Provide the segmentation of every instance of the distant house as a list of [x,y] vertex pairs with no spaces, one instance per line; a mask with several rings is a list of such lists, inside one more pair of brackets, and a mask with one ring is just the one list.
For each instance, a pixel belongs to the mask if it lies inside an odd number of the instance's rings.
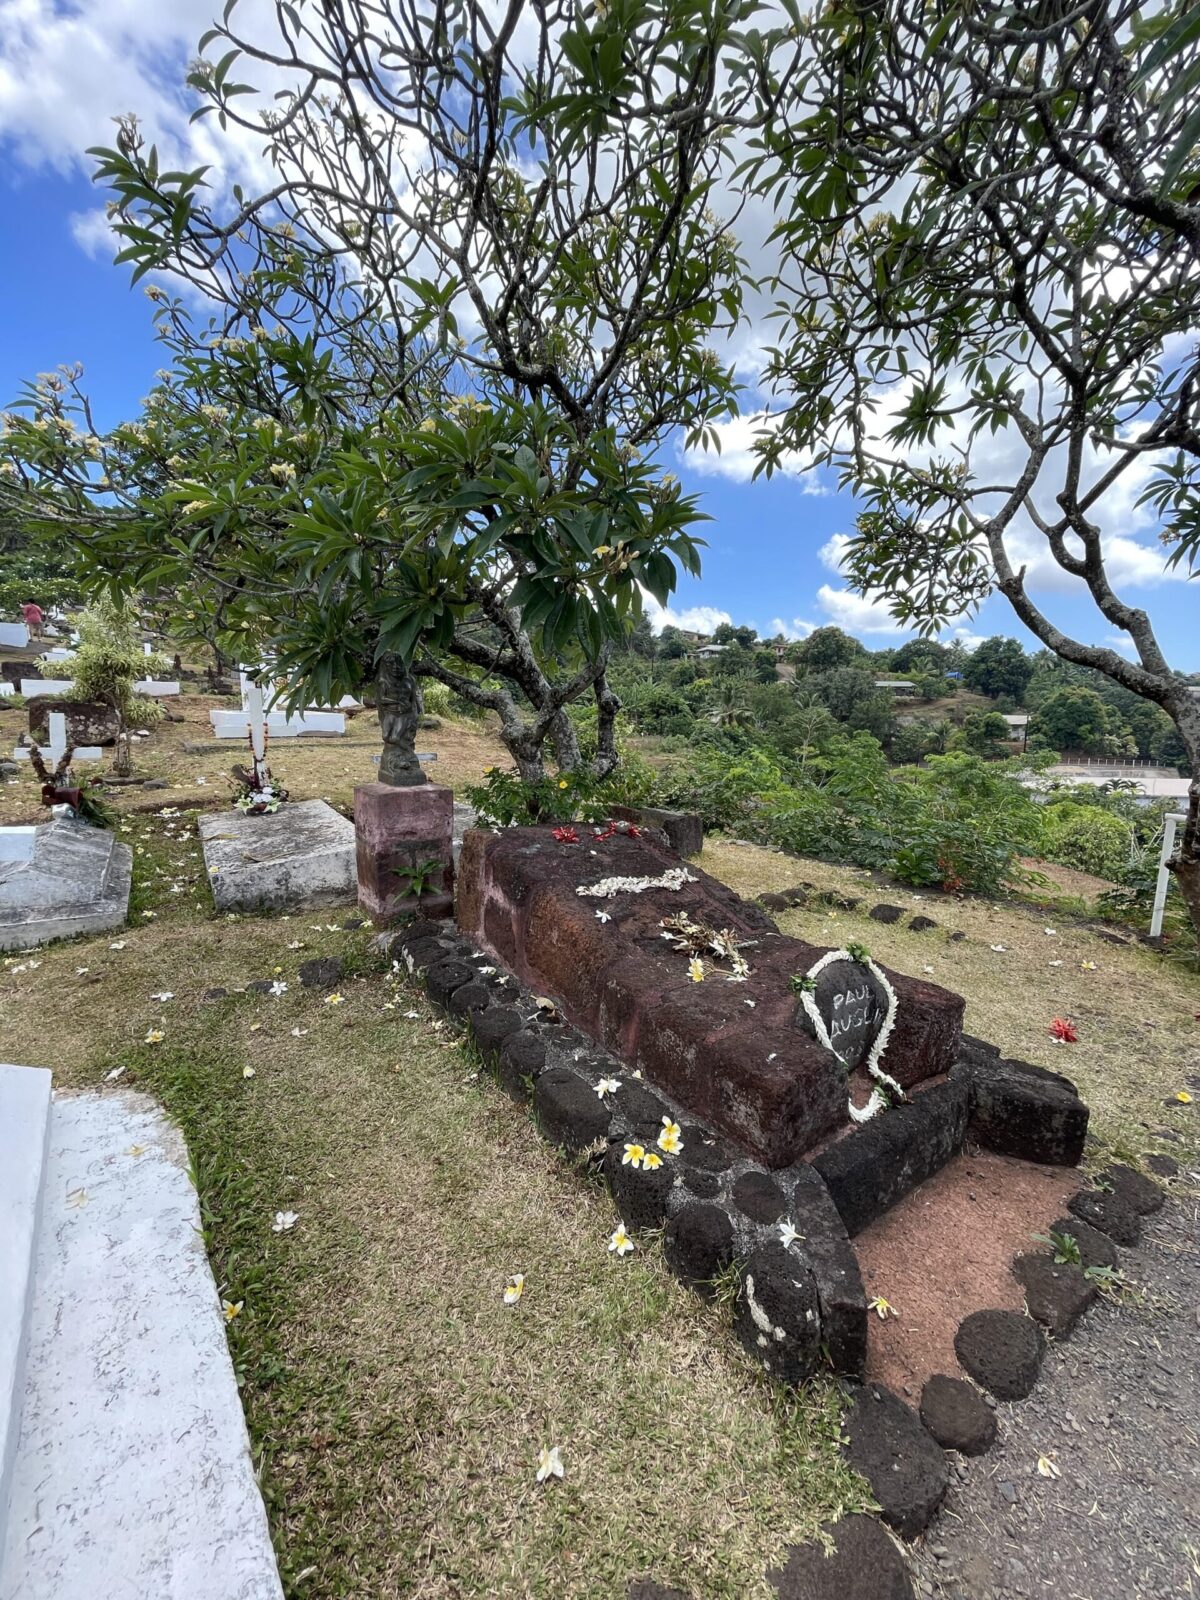
[[693,658],[698,659],[712,659],[724,653],[728,647],[722,644],[710,643],[701,646],[693,651]]
[[917,691],[916,684],[910,680],[875,680],[875,689],[890,693],[898,698],[914,695]]
[[789,645],[787,641],[774,641],[770,646],[777,662],[785,661]]

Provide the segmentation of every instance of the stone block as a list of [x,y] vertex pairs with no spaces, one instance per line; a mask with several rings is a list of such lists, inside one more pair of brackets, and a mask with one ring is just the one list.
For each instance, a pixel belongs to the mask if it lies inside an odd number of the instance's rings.
[[1136,1246],[1141,1236],[1141,1217],[1128,1204],[1121,1194],[1115,1191],[1082,1190],[1068,1201],[1068,1209],[1083,1221],[1106,1235],[1116,1243],[1128,1247]]
[[77,746],[108,746],[114,744],[119,732],[119,718],[112,708],[102,703],[64,700],[50,696],[36,695],[26,700],[27,724],[31,736],[48,730],[50,712],[61,712],[65,717],[67,743]]
[[1097,1297],[1098,1287],[1086,1277],[1082,1268],[1069,1263],[1056,1263],[1050,1254],[1027,1253],[1017,1256],[1012,1265],[1013,1275],[1022,1286],[1030,1315],[1055,1339],[1062,1340],[1069,1337],[1080,1319]]
[[690,858],[697,856],[702,852],[704,840],[703,827],[700,817],[696,814],[649,806],[636,807],[617,805],[612,810],[612,818],[659,830],[664,836],[671,850],[681,857]]
[[950,1474],[944,1453],[909,1407],[884,1388],[864,1387],[856,1390],[843,1420],[843,1432],[848,1442],[842,1447],[848,1463],[866,1479],[880,1505],[883,1519],[905,1539],[914,1540],[928,1525],[946,1493]]
[[928,1379],[923,1388],[920,1404],[920,1420],[940,1446],[973,1457],[985,1453],[996,1439],[997,1429],[995,1414],[972,1385],[961,1379],[943,1375],[935,1375]]
[[[453,792],[444,786],[429,784],[400,787],[374,782],[355,786],[354,823],[359,904],[377,926],[390,926],[415,912],[423,917],[448,915],[452,909],[454,893],[453,835]],[[423,887],[416,891],[430,862],[437,862]]]
[[960,1364],[970,1377],[999,1399],[1009,1401],[1025,1398],[1036,1384],[1045,1351],[1045,1339],[1038,1325],[1031,1317],[1009,1310],[982,1310],[971,1314],[960,1325],[955,1336],[955,1351]]
[[713,1293],[712,1280],[733,1263],[736,1245],[734,1229],[727,1213],[722,1207],[692,1200],[684,1205],[669,1222],[663,1236],[664,1255],[670,1270],[685,1283],[706,1295]]
[[1089,1118],[1088,1106],[1077,1096],[1073,1085],[1062,1076],[1025,1063],[972,1053],[962,1058],[953,1075],[970,1081],[972,1105],[969,1129],[970,1137],[984,1147],[1005,1155],[1049,1165],[1077,1165],[1083,1153]]
[[1074,1239],[1079,1247],[1081,1266],[1085,1269],[1092,1267],[1109,1267],[1116,1269],[1119,1264],[1119,1252],[1113,1240],[1081,1218],[1069,1216],[1057,1220],[1050,1225],[1047,1234],[1065,1235]]
[[823,1338],[833,1370],[847,1377],[861,1378],[865,1370],[868,1335],[868,1309],[858,1261],[847,1232],[828,1189],[813,1167],[801,1168],[792,1190],[791,1208],[788,1217],[801,1236],[804,1252],[811,1266],[819,1299]]
[[124,924],[127,917],[133,865],[133,850],[107,831],[75,821],[59,820],[26,828],[0,828],[0,949],[25,948],[61,938],[104,931]]
[[858,1512],[824,1525],[822,1530],[831,1544],[829,1551],[819,1542],[789,1548],[786,1565],[766,1574],[778,1593],[778,1600],[913,1600],[913,1588],[900,1549],[875,1517]]
[[354,826],[322,799],[286,804],[276,813],[253,817],[231,810],[199,819],[204,858],[218,911],[272,912],[302,909],[353,902],[356,895]]
[[1122,1163],[1112,1163],[1100,1173],[1098,1181],[1110,1187],[1130,1209],[1141,1216],[1151,1215],[1162,1208],[1165,1197],[1163,1189],[1151,1178]]
[[970,1098],[964,1082],[946,1081],[918,1093],[910,1103],[886,1110],[829,1146],[813,1160],[812,1165],[824,1181],[847,1230],[852,1237],[940,1169],[963,1148]]
[[734,1315],[735,1333],[748,1352],[762,1362],[769,1375],[787,1384],[798,1385],[810,1378],[819,1364],[821,1336],[819,1302],[813,1275],[800,1249],[771,1242],[752,1252],[743,1265],[741,1287]]
[[549,1143],[560,1147],[573,1155],[606,1138],[612,1114],[592,1087],[578,1074],[565,1067],[552,1066],[539,1075],[534,1085],[534,1112],[543,1135]]

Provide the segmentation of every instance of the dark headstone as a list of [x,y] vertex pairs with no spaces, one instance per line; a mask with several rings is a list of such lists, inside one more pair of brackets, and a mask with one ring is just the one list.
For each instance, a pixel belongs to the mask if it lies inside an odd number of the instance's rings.
[[607,1136],[611,1117],[609,1109],[586,1081],[570,1069],[560,1066],[549,1068],[539,1075],[534,1086],[534,1112],[543,1135],[548,1142],[574,1155]]
[[773,1242],[753,1251],[743,1266],[741,1287],[734,1315],[735,1332],[745,1348],[762,1363],[770,1375],[789,1385],[799,1385],[812,1376],[820,1361],[821,1328],[818,1297],[812,1273],[799,1250]]
[[776,1589],[780,1600],[912,1600],[914,1591],[901,1552],[876,1517],[856,1512],[821,1530],[834,1542],[829,1555],[819,1543],[790,1547],[784,1567],[766,1573],[767,1579]]
[[952,1449],[964,1455],[976,1456],[985,1453],[996,1439],[997,1426],[994,1414],[975,1388],[964,1380],[937,1374],[926,1382],[921,1395],[920,1418],[935,1440],[945,1449]]
[[332,957],[316,957],[301,963],[297,973],[302,987],[332,989],[343,975],[343,964],[339,959]]
[[784,1192],[766,1173],[759,1171],[749,1171],[738,1178],[733,1187],[732,1196],[734,1203],[743,1214],[754,1221],[765,1224],[776,1222],[784,1215],[787,1203]]
[[213,1001],[227,997],[229,991],[224,987],[217,986],[203,990],[201,998],[205,1000]]
[[1163,1205],[1165,1196],[1161,1187],[1150,1178],[1126,1165],[1117,1163],[1109,1166],[1100,1173],[1098,1181],[1108,1185],[1125,1203],[1129,1208],[1142,1217],[1157,1212]]
[[670,1270],[685,1283],[703,1292],[711,1292],[711,1281],[733,1262],[735,1250],[735,1234],[729,1216],[721,1207],[697,1201],[686,1204],[668,1223],[663,1236],[664,1255]]
[[866,1479],[881,1508],[884,1520],[906,1539],[914,1539],[926,1528],[944,1497],[949,1482],[948,1464],[941,1448],[927,1431],[916,1414],[893,1394],[883,1388],[858,1387],[843,1419],[843,1452],[850,1466]]
[[263,994],[271,992],[273,984],[273,980],[269,979],[259,979],[257,980],[251,980],[247,985],[248,991]]
[[1029,1253],[1017,1256],[1012,1265],[1013,1275],[1022,1286],[1030,1315],[1057,1340],[1069,1338],[1079,1320],[1097,1296],[1097,1286],[1086,1277],[1083,1268],[1069,1263],[1056,1263],[1052,1255]]
[[910,931],[918,932],[931,930],[938,926],[937,921],[924,915],[916,915],[910,919],[907,925]]
[[1075,1239],[1080,1251],[1080,1265],[1085,1269],[1093,1267],[1104,1267],[1117,1268],[1120,1254],[1111,1238],[1078,1217],[1065,1217],[1057,1220],[1047,1229],[1048,1234],[1069,1236]]
[[[834,961],[818,974],[812,998],[823,1020],[834,1052],[850,1072],[859,1066],[867,1054],[886,1017],[888,1006],[887,996],[881,984],[865,966],[851,961]],[[799,1014],[807,1024],[802,1008]]]
[[36,696],[26,699],[27,725],[31,734],[40,730],[48,730],[50,712],[60,712],[64,714],[68,742],[80,746],[101,746],[115,744],[119,731],[119,719],[112,707],[102,702],[77,701],[51,696]]
[[1068,1200],[1068,1209],[1079,1218],[1108,1236],[1118,1244],[1129,1247],[1136,1245],[1140,1239],[1141,1225],[1139,1214],[1129,1207],[1121,1195],[1114,1191],[1100,1191],[1082,1190]]
[[983,1310],[971,1314],[961,1323],[955,1337],[955,1351],[962,1368],[983,1387],[1001,1400],[1017,1400],[1026,1397],[1036,1384],[1045,1351],[1045,1339],[1037,1323],[1030,1317],[1009,1310]]
[[896,924],[904,914],[904,908],[886,903],[880,903],[870,909],[868,915],[871,919],[886,924]]

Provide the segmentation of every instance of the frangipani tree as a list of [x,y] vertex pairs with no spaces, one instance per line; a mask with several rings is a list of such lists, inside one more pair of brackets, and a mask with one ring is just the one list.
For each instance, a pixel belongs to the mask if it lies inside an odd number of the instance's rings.
[[[833,463],[865,504],[846,556],[854,587],[886,596],[899,620],[929,632],[997,590],[1050,651],[1098,671],[1167,712],[1179,730],[1194,772],[1188,821],[1174,866],[1194,922],[1200,930],[1200,699],[1169,663],[1148,613],[1119,593],[1111,509],[1149,504],[1160,516],[1162,561],[1191,568],[1200,549],[1200,130],[1200,19],[1192,0],[1098,0],[1018,9],[995,0],[889,0],[869,5],[823,0],[801,26],[807,54],[787,107],[766,129],[752,171],[777,208],[782,261],[776,280],[781,338],[770,367],[784,411],[761,445],[768,472],[795,450],[814,463]],[[1095,633],[1124,641],[1119,649],[1065,627],[1053,595],[1072,589],[1095,605]],[[1125,556],[1153,564],[1153,551],[1125,542]],[[1039,598],[1033,569],[1051,574],[1049,600]]]
[[[3,445],[10,471],[0,486],[49,524],[70,522],[114,583],[186,593],[195,619],[240,654],[238,640],[269,642],[297,697],[358,691],[386,654],[496,710],[521,771],[536,777],[547,735],[565,766],[579,759],[565,704],[589,692],[600,706],[600,769],[615,760],[606,654],[638,614],[642,590],[666,600],[678,565],[696,571],[698,507],[654,461],[671,429],[695,438],[734,406],[735,382],[707,342],[740,315],[741,267],[726,219],[709,206],[726,135],[754,94],[770,94],[767,45],[744,25],[754,6],[622,3],[581,12],[514,3],[501,13],[461,2],[429,12],[405,0],[349,0],[278,6],[274,37],[238,33],[234,0],[191,73],[201,110],[260,138],[279,178],[259,194],[207,194],[203,172],[164,171],[129,119],[114,150],[97,152],[125,262],[149,282],[171,367],[138,421],[101,437],[75,374],[30,389]],[[239,78],[247,73],[281,88],[268,110]],[[211,320],[195,317],[196,290],[216,309]]]

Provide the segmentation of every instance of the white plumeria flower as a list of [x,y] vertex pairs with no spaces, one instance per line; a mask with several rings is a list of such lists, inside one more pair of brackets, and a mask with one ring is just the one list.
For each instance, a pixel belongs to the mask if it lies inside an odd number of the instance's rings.
[[1046,1455],[1040,1455],[1037,1462],[1037,1471],[1040,1476],[1056,1479],[1061,1478],[1061,1471],[1052,1458]]
[[144,1042],[151,1045],[156,1045],[161,1043],[165,1036],[162,1030],[152,1028],[146,1033]]
[[790,1219],[778,1223],[778,1228],[781,1242],[786,1248],[798,1242],[802,1242],[803,1238]]
[[21,963],[12,967],[11,969],[14,974],[18,974],[23,973],[28,970],[28,963]]
[[32,971],[38,969],[42,963],[40,960],[30,959],[27,963],[28,969]]
[[698,957],[694,957],[689,964],[688,971],[688,976],[691,981],[698,983],[704,981],[705,975],[705,971],[704,962]]
[[544,1448],[540,1451],[536,1476],[536,1480],[540,1485],[552,1477],[562,1480],[564,1473],[564,1468],[560,1453],[560,1447],[556,1445],[548,1449]]
[[421,1014],[416,1010],[412,1010],[410,1009],[403,1014],[406,1019],[413,1020],[419,1020]]
[[1056,936],[1057,930],[1047,926],[1043,931],[1046,936]]
[[270,986],[269,992],[272,996],[279,997],[288,992],[288,985],[286,981],[276,979]]
[[282,1233],[291,1230],[299,1219],[298,1213],[289,1210],[285,1211],[281,1210],[276,1212],[271,1226],[274,1233]]
[[932,974],[935,970],[933,966],[929,964],[923,964],[923,971],[927,974]]
[[1002,944],[994,944],[990,946],[991,951],[998,953],[1006,953],[1007,947]]
[[160,1003],[169,1003],[174,997],[173,992],[168,990],[150,994],[150,998]]
[[90,969],[87,967],[80,967],[76,969],[75,975],[80,976],[87,975]]
[[106,1076],[105,1081],[111,1082],[116,1081],[125,1073],[126,1067],[122,1065],[111,1070]]
[[289,942],[286,948],[290,950],[298,950],[305,948],[304,942],[298,940],[294,940]]
[[126,949],[126,940],[117,941],[111,942],[109,948],[114,951],[120,951]]
[[1052,959],[1048,964],[1053,967],[1060,967],[1065,963],[1060,959]]
[[596,1085],[595,1092],[599,1098],[604,1099],[606,1095],[618,1092],[622,1081],[611,1077],[603,1077]]
[[610,1237],[608,1244],[609,1251],[623,1257],[635,1249],[635,1242],[629,1235],[622,1219]]
[[609,914],[598,909],[594,914],[596,920],[602,923],[608,923],[611,919]]
[[256,1074],[256,1070],[253,1066],[245,1065],[242,1071],[242,1075],[244,1079],[248,1079],[253,1078]]
[[742,1004],[750,1008],[756,1008],[756,1002],[751,999],[745,999]]
[[516,1273],[510,1277],[503,1291],[503,1303],[507,1306],[515,1306],[520,1300],[523,1293],[525,1278],[523,1273]]
[[308,1034],[309,1029],[296,1026],[291,1029],[291,1036],[298,1038],[303,1037]]

